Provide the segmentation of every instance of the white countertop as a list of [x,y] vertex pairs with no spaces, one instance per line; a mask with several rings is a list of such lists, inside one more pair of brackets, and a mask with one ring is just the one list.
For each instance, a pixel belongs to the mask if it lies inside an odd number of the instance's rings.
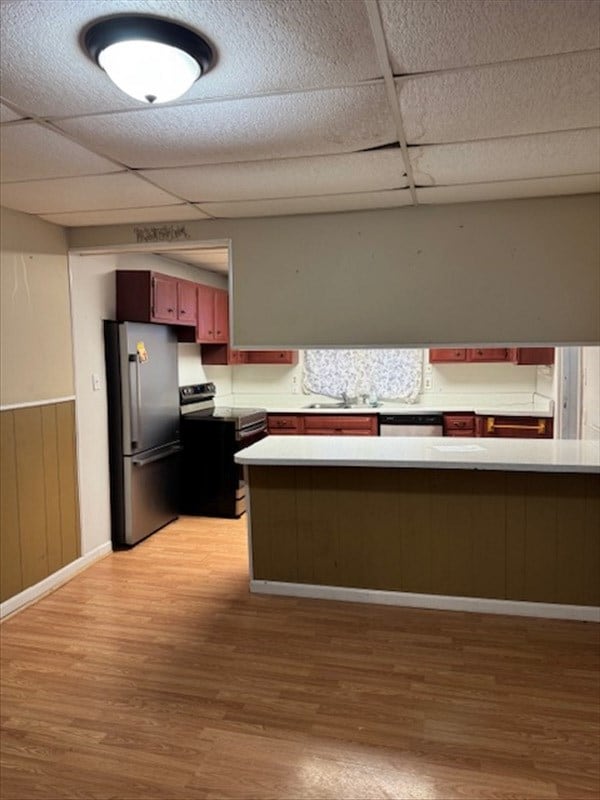
[[335,403],[335,398],[322,398],[318,396],[302,395],[265,395],[236,394],[217,397],[218,405],[228,405],[238,407],[264,408],[268,413],[307,414],[414,414],[452,412],[470,412],[481,415],[512,416],[530,416],[549,417],[553,416],[553,400],[536,394],[533,398],[498,397],[480,395],[464,396],[449,395],[412,404],[404,403],[385,402],[374,408],[367,405],[357,405],[350,408],[323,408],[311,409],[306,406],[316,402]]
[[248,465],[370,467],[503,470],[511,471],[600,473],[600,442],[587,440],[489,439],[462,437],[458,440],[447,437],[274,436],[270,436],[235,454],[236,463]]

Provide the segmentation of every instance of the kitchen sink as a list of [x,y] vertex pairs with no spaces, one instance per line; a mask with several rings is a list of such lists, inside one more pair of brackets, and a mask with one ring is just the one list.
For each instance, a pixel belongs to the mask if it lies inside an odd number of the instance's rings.
[[304,408],[311,409],[358,409],[366,411],[371,408],[377,408],[381,406],[382,402],[372,403],[367,405],[359,403],[347,403],[340,401],[336,402],[317,402],[304,406]]
[[340,401],[341,402],[326,402],[318,403],[320,402],[310,404],[304,407],[310,409],[329,409],[346,408],[350,408],[351,406],[345,403]]

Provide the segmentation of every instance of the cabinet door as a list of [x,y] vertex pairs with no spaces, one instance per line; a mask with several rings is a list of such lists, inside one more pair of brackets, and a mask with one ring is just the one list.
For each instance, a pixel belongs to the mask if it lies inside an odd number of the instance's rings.
[[466,360],[466,348],[442,348],[438,349],[429,349],[429,359],[430,363],[440,363],[463,362]]
[[177,281],[177,295],[178,299],[177,314],[178,321],[182,324],[196,325],[197,317],[197,307],[196,284],[188,281]]
[[521,365],[552,365],[554,362],[554,347],[549,347],[545,348],[541,347],[527,347],[523,348],[513,348],[511,362]]
[[472,349],[467,349],[467,355],[466,360],[469,362],[505,362],[509,360],[509,348],[474,348]]
[[177,281],[168,277],[155,275],[152,279],[152,319],[155,321],[173,322],[177,320]]
[[303,417],[300,415],[268,414],[268,430],[269,434],[288,435],[301,435],[303,432]]
[[228,293],[226,290],[214,289],[214,342],[226,343],[229,340],[228,331]]
[[198,342],[214,342],[214,298],[215,288],[199,284],[197,287],[197,326],[196,330],[197,334],[196,338]]
[[297,351],[247,351],[246,363],[253,364],[279,364],[292,365],[297,363],[298,357]]
[[237,364],[247,364],[247,352],[239,349],[229,348],[229,356],[228,363],[236,365]]

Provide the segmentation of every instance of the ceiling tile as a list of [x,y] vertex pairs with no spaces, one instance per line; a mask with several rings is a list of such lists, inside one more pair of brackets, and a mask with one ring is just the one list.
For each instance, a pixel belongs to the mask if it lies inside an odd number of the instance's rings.
[[215,217],[233,218],[238,217],[259,217],[278,216],[360,210],[396,207],[411,204],[411,196],[409,190],[403,190],[374,192],[353,194],[252,201],[247,201],[216,203],[205,203],[201,206],[205,211]]
[[416,184],[421,186],[506,180],[600,172],[600,127],[581,130],[453,144],[431,145],[408,148]]
[[149,223],[177,222],[198,219],[206,219],[208,216],[195,207],[184,204],[179,205],[161,206],[145,208],[134,208],[94,211],[76,211],[67,213],[49,214],[40,214],[41,218],[53,223],[67,227],[136,223],[140,224]]
[[50,13],[43,13],[41,0],[3,0],[0,53],[3,76],[3,96],[17,105],[40,116],[74,115],[139,106],[117,89],[106,76],[87,56],[79,44],[80,32],[95,19],[118,13],[143,13],[165,17],[198,30],[212,42],[218,53],[216,65],[186,93],[186,99],[246,95],[254,93],[303,88],[312,88],[360,82],[381,76],[364,4],[355,0],[295,0],[291,2],[276,0],[79,0],[52,0]]
[[21,119],[21,115],[15,112],[11,109],[4,105],[5,104],[0,103],[0,123],[4,123],[13,121]]
[[396,137],[383,86],[358,87],[200,104],[192,106],[154,108],[138,112],[94,116],[61,121],[59,126],[90,147],[95,144],[97,149],[129,166],[138,168],[180,166],[192,164],[219,163],[349,152],[391,143]]
[[400,148],[386,150],[328,156],[307,157],[272,161],[255,161],[147,171],[142,173],[158,185],[184,198],[195,202],[249,200],[329,194],[338,194],[401,188],[407,186],[403,160]]
[[600,47],[600,9],[597,0],[428,0],[379,0],[383,25],[393,70],[396,75],[526,58]]
[[2,184],[2,204],[10,208],[34,214],[41,214],[123,208],[137,208],[149,206],[171,205],[174,197],[127,172],[107,175],[101,175],[82,178],[59,178],[55,179]]
[[2,167],[1,178],[2,182],[118,172],[122,168],[73,142],[62,135],[32,122],[26,122],[21,124],[8,126],[2,129],[1,138]]
[[536,61],[520,62],[405,79],[397,84],[408,143],[442,143],[598,126],[600,122],[600,58],[597,52],[574,54]]
[[527,180],[506,181],[493,183],[465,184],[461,185],[428,187],[417,189],[417,197],[420,204],[454,203],[545,196],[568,195],[572,194],[593,193],[600,191],[600,174],[556,177],[550,177]]

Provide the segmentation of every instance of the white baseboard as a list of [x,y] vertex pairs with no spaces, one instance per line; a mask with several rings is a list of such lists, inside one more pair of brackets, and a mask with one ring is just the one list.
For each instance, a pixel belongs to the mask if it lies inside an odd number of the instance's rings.
[[250,583],[250,592],[259,593],[366,603],[444,610],[578,620],[600,622],[600,607],[480,598],[424,594],[308,584],[268,581],[252,579]]
[[106,542],[57,571],[41,581],[0,604],[0,620],[12,614],[42,597],[52,591],[95,562],[112,552],[112,542]]

